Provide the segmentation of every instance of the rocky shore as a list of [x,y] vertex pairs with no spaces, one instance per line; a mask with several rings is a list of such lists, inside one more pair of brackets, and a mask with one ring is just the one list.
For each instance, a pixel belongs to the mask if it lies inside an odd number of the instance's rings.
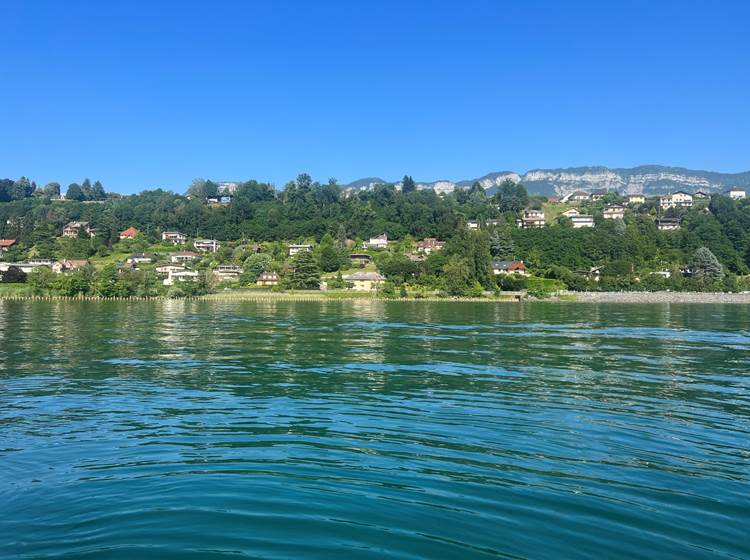
[[690,292],[566,292],[561,294],[565,300],[569,297],[577,302],[606,303],[695,303],[718,304],[750,304],[750,293]]

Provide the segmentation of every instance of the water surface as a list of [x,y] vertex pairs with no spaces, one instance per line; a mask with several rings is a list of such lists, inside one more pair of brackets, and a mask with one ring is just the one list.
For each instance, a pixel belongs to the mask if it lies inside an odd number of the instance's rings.
[[691,305],[392,303],[362,301],[229,303],[175,301],[130,303],[0,301],[0,558],[404,558],[750,558],[750,310],[747,306]]

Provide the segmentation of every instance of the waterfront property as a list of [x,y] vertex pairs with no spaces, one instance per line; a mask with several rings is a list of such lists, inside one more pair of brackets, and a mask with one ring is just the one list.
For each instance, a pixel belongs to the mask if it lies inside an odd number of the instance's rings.
[[223,264],[217,267],[215,274],[219,280],[224,282],[229,281],[237,281],[242,271],[241,267],[235,265]]
[[352,284],[352,289],[356,291],[371,291],[377,289],[386,280],[382,275],[376,272],[368,272],[360,271],[349,275],[344,276],[343,280]]
[[275,272],[263,272],[256,281],[256,285],[261,286],[275,286],[279,284],[279,275]]
[[171,286],[179,282],[188,282],[197,280],[199,274],[197,271],[185,270],[173,270],[168,272],[167,278],[162,281],[165,286]]

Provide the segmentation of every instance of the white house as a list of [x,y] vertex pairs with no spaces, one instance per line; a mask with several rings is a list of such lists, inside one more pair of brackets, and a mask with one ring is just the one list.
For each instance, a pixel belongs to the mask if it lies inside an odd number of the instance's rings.
[[532,228],[541,227],[545,226],[545,215],[542,210],[530,209],[524,212],[521,218],[517,220],[517,226],[525,229]]
[[675,207],[693,207],[693,195],[690,194],[683,191],[679,191],[660,197],[660,205],[662,209],[667,209]]
[[162,241],[167,241],[172,243],[175,245],[179,245],[184,244],[187,240],[187,236],[179,232],[169,231],[161,233]]
[[313,246],[310,244],[291,244],[288,248],[288,255],[291,257],[303,251],[310,252],[313,250]]
[[204,252],[211,252],[215,253],[220,248],[220,243],[216,240],[202,239],[194,241],[194,246],[196,250]]
[[376,237],[370,238],[371,239],[367,242],[362,243],[365,249],[372,249],[379,250],[387,248],[388,244],[388,239],[387,234],[383,233],[382,235]]
[[725,192],[731,199],[735,200],[744,199],[746,196],[746,191],[738,187],[734,187],[731,189]]
[[480,224],[478,220],[468,220],[466,224],[468,229],[472,230],[476,230],[480,228]]
[[657,220],[657,229],[663,231],[668,231],[680,229],[680,220],[675,218],[662,218]]
[[630,194],[625,197],[628,204],[633,205],[637,205],[644,204],[645,202],[645,196],[641,194]]
[[184,251],[171,254],[170,259],[172,263],[185,263],[194,260],[200,256],[198,254],[190,251]]
[[588,227],[594,227],[594,219],[592,215],[578,214],[570,216],[573,228],[576,229]]
[[617,205],[609,205],[604,208],[603,215],[604,219],[624,219],[625,206]]
[[164,286],[170,286],[178,282],[190,281],[194,281],[198,278],[199,274],[197,271],[185,270],[180,270],[176,271],[170,271],[167,277],[163,281]]

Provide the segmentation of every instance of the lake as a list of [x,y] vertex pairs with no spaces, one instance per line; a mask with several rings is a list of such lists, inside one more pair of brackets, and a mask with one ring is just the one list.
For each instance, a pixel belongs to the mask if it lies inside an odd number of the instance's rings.
[[230,303],[218,301],[96,302],[0,302],[0,558],[401,558],[750,558],[750,307],[739,305],[634,305],[559,303],[514,304],[351,301]]

